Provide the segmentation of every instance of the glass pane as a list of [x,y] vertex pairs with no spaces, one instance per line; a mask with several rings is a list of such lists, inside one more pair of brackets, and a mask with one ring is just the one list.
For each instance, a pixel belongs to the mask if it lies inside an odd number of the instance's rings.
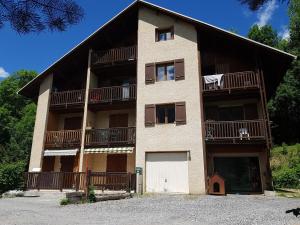
[[167,109],[168,117],[168,123],[174,123],[175,121],[175,106],[173,106]]
[[164,107],[158,106],[157,105],[156,111],[157,123],[165,123],[165,111]]
[[168,66],[167,67],[167,80],[174,80],[174,65],[170,65]]
[[159,41],[163,41],[166,40],[166,33],[159,33]]
[[166,35],[166,40],[170,40],[171,38],[171,32],[167,32]]
[[158,66],[157,69],[157,81],[161,81],[165,80],[165,67],[163,66]]

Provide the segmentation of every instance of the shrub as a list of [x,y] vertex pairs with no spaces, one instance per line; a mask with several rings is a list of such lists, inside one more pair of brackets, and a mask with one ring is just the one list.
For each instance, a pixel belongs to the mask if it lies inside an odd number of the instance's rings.
[[60,205],[66,205],[70,204],[70,203],[69,199],[65,198],[63,198],[62,200],[61,198]]
[[89,186],[88,195],[88,201],[91,203],[96,202],[96,199],[95,190],[93,186]]
[[300,188],[300,166],[292,168],[286,167],[285,167],[273,173],[273,178],[274,186],[277,188],[283,188],[281,187],[290,188]]
[[25,163],[22,161],[21,161],[14,163],[10,163],[0,164],[0,193],[3,193],[9,190],[18,189],[22,189],[23,187],[24,178],[23,174],[25,170]]

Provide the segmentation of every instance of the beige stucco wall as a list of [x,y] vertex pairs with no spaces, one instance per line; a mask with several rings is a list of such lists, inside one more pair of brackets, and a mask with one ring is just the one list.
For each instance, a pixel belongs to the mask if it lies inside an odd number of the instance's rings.
[[49,105],[50,95],[53,79],[53,75],[49,74],[43,81],[40,86],[38,101],[37,108],[35,124],[33,136],[32,146],[30,159],[29,170],[30,172],[34,168],[41,168],[42,162],[42,155],[43,151],[45,134],[48,118]]
[[[183,22],[155,12],[149,9],[139,9],[138,36],[137,95],[137,124],[136,147],[137,151],[136,156],[136,165],[145,169],[145,153],[153,151],[190,151],[189,172],[189,193],[200,194],[205,194],[205,176],[204,155],[202,141],[202,135],[200,101],[199,72],[197,42],[197,34],[196,30],[193,26]],[[159,125],[152,127],[145,127],[144,122],[144,113],[145,104],[153,104],[174,102],[185,101],[186,105],[187,125],[176,126],[175,124]],[[158,82],[154,84],[145,85],[145,64],[148,63],[172,60],[184,58],[185,64],[185,80],[177,81],[168,81]],[[155,42],[155,28],[169,27],[174,25],[175,36],[174,40]],[[145,176],[148,171],[144,171],[144,190],[145,188]]]

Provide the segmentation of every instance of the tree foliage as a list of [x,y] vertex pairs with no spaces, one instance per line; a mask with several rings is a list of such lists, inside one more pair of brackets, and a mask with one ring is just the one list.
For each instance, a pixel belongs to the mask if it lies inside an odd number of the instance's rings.
[[267,25],[260,27],[256,24],[250,28],[250,29],[248,33],[248,37],[251,39],[267,45],[272,46],[274,47],[278,45],[279,41],[279,39],[276,31],[269,25]]
[[38,74],[36,72],[32,71],[21,70],[8,77],[0,83],[0,163],[6,163],[19,161],[21,160],[27,162],[29,158],[35,117],[36,107],[35,103],[17,94],[17,91]]
[[83,17],[83,10],[75,1],[71,0],[5,0],[0,0],[0,28],[3,27],[5,22],[8,22],[14,30],[20,33],[39,32],[48,28],[52,31],[54,30],[63,31],[70,25],[78,23]]

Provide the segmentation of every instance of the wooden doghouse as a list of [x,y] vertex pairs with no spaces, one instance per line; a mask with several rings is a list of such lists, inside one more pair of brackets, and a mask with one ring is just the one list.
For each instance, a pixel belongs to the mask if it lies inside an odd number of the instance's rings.
[[216,173],[214,175],[209,178],[209,194],[216,195],[225,195],[225,182],[224,178]]

